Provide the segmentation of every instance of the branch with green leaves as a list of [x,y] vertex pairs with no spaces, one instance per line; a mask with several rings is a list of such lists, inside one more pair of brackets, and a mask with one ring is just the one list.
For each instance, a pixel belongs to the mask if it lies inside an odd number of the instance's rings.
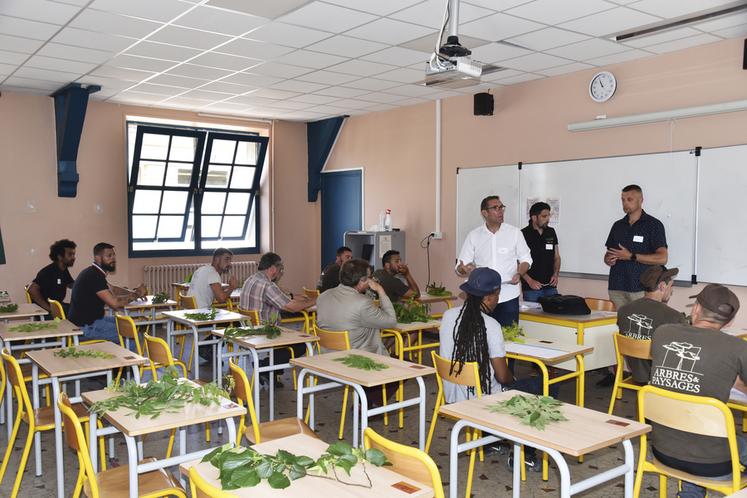
[[[328,447],[326,451],[316,461],[307,456],[298,456],[284,450],[278,450],[275,455],[260,454],[252,448],[234,447],[230,444],[217,448],[205,456],[202,461],[209,462],[220,471],[220,480],[223,491],[256,486],[263,480],[267,480],[269,486],[274,489],[284,489],[290,486],[292,481],[308,476],[334,479],[344,484],[372,488],[371,480],[365,469],[365,462],[378,466],[389,465],[384,453],[376,449],[365,450],[353,447],[346,442],[336,442]],[[337,468],[343,469],[347,475],[351,476],[351,470],[360,463],[368,482],[364,484],[346,482],[340,479],[336,472]],[[334,477],[328,477],[331,472]]]
[[70,346],[58,350],[54,352],[54,356],[62,358],[88,358],[107,359],[111,359],[115,357],[114,355],[106,352],[90,349],[81,349],[74,346]]
[[497,413],[505,413],[513,416],[519,418],[522,423],[530,426],[539,430],[544,430],[549,423],[569,420],[562,413],[560,409],[563,403],[549,396],[525,395],[516,395],[509,399],[487,407],[490,412]]
[[524,343],[525,341],[525,333],[523,328],[517,322],[513,322],[511,325],[502,327],[503,337],[505,342]]
[[408,301],[393,304],[395,310],[398,323],[406,324],[416,322],[425,322],[429,320],[429,307],[425,304],[417,302],[413,297],[407,300]]
[[148,416],[152,419],[156,418],[163,413],[177,413],[188,403],[197,403],[204,406],[220,405],[222,398],[228,398],[228,394],[214,383],[208,383],[200,386],[179,377],[177,371],[170,366],[158,381],[152,380],[145,384],[139,384],[131,380],[126,380],[122,384],[109,386],[109,390],[120,395],[94,403],[89,410],[98,414],[123,408],[129,409],[135,417]]
[[198,321],[205,321],[214,320],[219,312],[220,311],[212,306],[209,312],[192,312],[184,314],[184,318],[191,320]]
[[355,354],[348,354],[348,355],[333,359],[335,361],[340,362],[349,367],[369,371],[380,371],[390,368],[386,365],[378,362],[366,356]]
[[267,339],[273,339],[281,335],[281,329],[277,324],[280,318],[277,312],[270,313],[270,319],[262,321],[260,326],[256,327],[230,327],[225,329],[224,334],[224,338],[232,339],[242,337],[265,335]]
[[14,332],[35,332],[45,330],[57,329],[61,320],[58,318],[53,319],[55,320],[50,321],[34,322],[26,323],[9,327],[7,331]]
[[10,313],[14,312],[18,310],[18,304],[12,303],[8,303],[10,304],[0,305],[0,313]]
[[446,287],[441,284],[437,284],[434,282],[427,284],[426,288],[426,292],[428,295],[440,297],[447,297],[452,295],[452,293],[446,289]]
[[159,292],[152,296],[151,303],[154,304],[161,304],[166,303],[169,299],[170,297],[168,293],[164,292]]

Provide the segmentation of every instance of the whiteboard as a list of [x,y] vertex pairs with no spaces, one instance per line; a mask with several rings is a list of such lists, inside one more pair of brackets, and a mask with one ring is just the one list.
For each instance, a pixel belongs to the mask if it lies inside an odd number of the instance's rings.
[[698,207],[698,232],[697,243],[698,265],[698,280],[704,282],[713,282],[736,285],[747,285],[747,210],[743,204],[747,191],[747,145],[702,149],[700,160],[700,187]]
[[504,222],[517,226],[519,212],[518,208],[519,192],[519,169],[517,164],[510,165],[474,168],[467,169],[461,168],[457,170],[457,185],[456,242],[456,256],[460,252],[463,243],[468,233],[485,222],[480,213],[480,201],[490,195],[498,195],[507,207],[504,216]]

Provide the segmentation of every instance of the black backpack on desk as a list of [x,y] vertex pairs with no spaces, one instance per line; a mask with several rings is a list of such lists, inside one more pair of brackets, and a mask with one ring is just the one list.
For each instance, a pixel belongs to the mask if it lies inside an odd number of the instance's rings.
[[544,312],[563,315],[587,315],[592,312],[586,303],[583,297],[572,295],[556,295],[552,296],[538,298]]

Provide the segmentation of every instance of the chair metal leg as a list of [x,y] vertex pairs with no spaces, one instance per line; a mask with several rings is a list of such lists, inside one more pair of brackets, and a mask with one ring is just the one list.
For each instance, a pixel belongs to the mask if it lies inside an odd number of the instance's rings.
[[19,407],[19,409],[14,420],[13,427],[11,434],[5,453],[3,457],[2,465],[0,467],[0,483],[2,483],[3,478],[8,465],[15,442],[18,434],[23,412],[22,408]]
[[[346,416],[347,404],[349,392],[349,386],[346,385],[344,389],[342,408],[341,413],[339,430],[338,435],[338,439],[342,440],[343,438],[344,429]],[[357,417],[357,413],[352,416]]]
[[28,433],[23,451],[21,457],[18,470],[14,484],[10,497],[13,498],[17,498],[23,476],[33,442],[35,432],[30,429]]
[[440,408],[443,403],[441,397],[437,397],[437,398],[429,430],[428,435],[426,440],[426,444],[424,449],[427,454],[429,451],[438,418],[438,412]]

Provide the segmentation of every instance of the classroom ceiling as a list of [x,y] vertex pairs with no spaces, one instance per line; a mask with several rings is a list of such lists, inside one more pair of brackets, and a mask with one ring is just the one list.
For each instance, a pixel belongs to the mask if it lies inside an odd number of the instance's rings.
[[744,2],[713,0],[461,0],[460,42],[473,50],[473,59],[507,68],[484,77],[481,85],[455,90],[439,90],[419,85],[442,22],[445,0],[0,0],[0,88],[47,94],[72,81],[103,86],[92,98],[97,100],[250,117],[310,121],[343,114],[363,114],[596,67],[747,35],[747,10],[624,42],[611,41],[613,34]]

